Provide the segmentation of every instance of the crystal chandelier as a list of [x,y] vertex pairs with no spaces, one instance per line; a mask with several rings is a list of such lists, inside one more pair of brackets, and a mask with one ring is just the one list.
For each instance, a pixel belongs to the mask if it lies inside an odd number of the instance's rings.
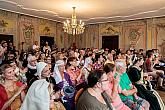
[[84,26],[84,21],[83,23],[81,19],[78,23],[78,21],[76,17],[75,8],[77,7],[73,7],[73,12],[71,20],[67,20],[64,22],[64,26],[63,27],[65,33],[66,31],[66,33],[74,35],[81,34],[84,32],[85,27]]

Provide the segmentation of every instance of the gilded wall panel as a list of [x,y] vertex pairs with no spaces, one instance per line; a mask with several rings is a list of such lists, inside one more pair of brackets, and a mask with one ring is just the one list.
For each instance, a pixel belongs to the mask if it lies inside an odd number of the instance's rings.
[[132,44],[134,47],[134,48],[139,49],[141,48],[146,49],[146,25],[144,21],[137,21],[139,22],[128,23],[128,22],[124,24],[123,30],[124,28],[124,34],[125,44],[124,44],[126,49],[129,49]]
[[38,32],[38,25],[37,18],[34,18],[25,16],[21,16],[20,19],[19,23],[20,35],[20,43],[23,42],[24,42],[24,49],[27,50],[31,49],[34,41],[39,37]]

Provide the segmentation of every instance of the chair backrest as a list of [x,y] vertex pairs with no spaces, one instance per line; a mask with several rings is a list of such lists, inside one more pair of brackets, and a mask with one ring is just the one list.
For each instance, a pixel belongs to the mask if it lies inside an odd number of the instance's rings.
[[75,98],[74,102],[75,101],[76,104],[81,94],[83,93],[84,89],[85,88],[82,88],[76,92]]

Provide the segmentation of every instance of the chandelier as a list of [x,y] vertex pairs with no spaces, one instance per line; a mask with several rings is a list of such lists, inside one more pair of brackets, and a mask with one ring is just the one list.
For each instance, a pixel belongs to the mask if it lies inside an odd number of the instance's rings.
[[73,12],[71,20],[68,20],[68,19],[64,22],[64,26],[63,27],[65,33],[66,31],[66,33],[74,35],[81,34],[84,32],[85,27],[84,26],[84,21],[83,23],[81,19],[78,23],[78,21],[76,17],[75,8],[77,7],[73,7]]

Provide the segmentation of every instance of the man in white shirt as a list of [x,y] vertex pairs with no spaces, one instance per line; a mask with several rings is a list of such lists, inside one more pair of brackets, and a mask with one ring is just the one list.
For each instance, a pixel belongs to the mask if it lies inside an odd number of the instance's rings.
[[33,50],[38,51],[39,50],[38,41],[35,41],[33,46],[32,47]]

